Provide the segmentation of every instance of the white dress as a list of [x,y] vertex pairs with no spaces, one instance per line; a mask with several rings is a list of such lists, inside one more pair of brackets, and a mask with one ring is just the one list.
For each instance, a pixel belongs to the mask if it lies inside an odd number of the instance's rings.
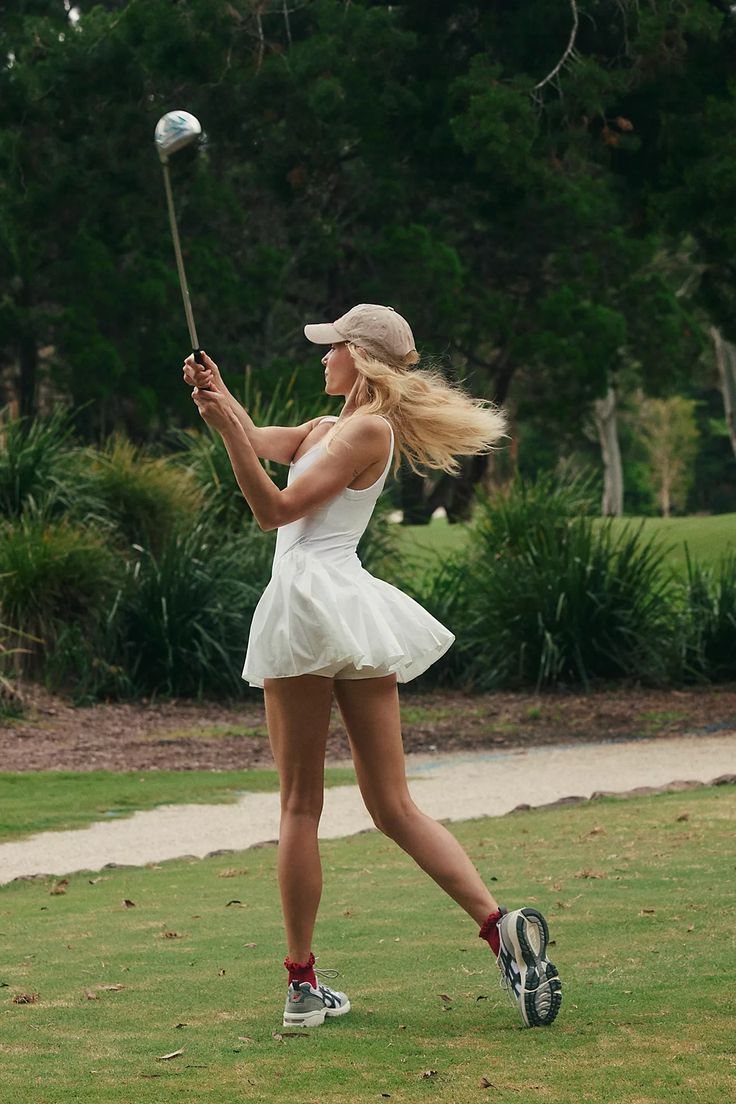
[[[242,677],[252,686],[263,688],[264,677],[289,677],[308,673],[337,678],[381,677],[395,672],[399,683],[407,682],[421,674],[450,648],[456,636],[402,590],[370,574],[362,565],[356,550],[385,484],[394,451],[393,430],[391,426],[391,446],[383,475],[368,488],[355,490],[347,487],[312,513],[278,529],[271,578],[253,613]],[[321,440],[290,466],[287,484],[291,485],[317,460],[324,446]]]

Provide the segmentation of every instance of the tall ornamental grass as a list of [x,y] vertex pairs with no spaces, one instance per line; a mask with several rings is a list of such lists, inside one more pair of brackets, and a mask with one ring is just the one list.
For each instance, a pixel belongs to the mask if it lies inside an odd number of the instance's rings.
[[101,449],[86,449],[89,475],[94,492],[95,512],[110,528],[113,539],[127,548],[138,543],[158,552],[176,531],[194,526],[203,507],[203,494],[191,474],[170,462],[167,458],[151,455],[145,449],[136,446],[119,434],[114,434]]
[[78,496],[76,481],[76,470],[73,458],[74,433],[71,412],[58,407],[48,418],[11,418],[7,410],[0,412],[0,517],[13,520],[31,512],[47,516],[60,516],[66,514],[73,506]]
[[724,558],[716,571],[693,562],[687,553],[687,573],[681,596],[682,675],[686,679],[717,682],[736,679],[736,556],[732,555]]
[[90,527],[79,526],[64,519],[52,523],[31,515],[14,521],[0,525],[0,609],[4,622],[17,627],[20,633],[43,642],[18,646],[19,670],[26,675],[43,673],[44,657],[58,648],[60,638],[70,623],[91,640],[98,634],[101,620],[119,588],[124,567],[104,539]]
[[224,541],[215,525],[201,523],[171,535],[157,553],[138,545],[136,559],[127,562],[128,579],[115,622],[120,640],[120,661],[137,693],[183,696],[230,694],[243,690],[244,683],[240,677],[253,610],[267,581],[270,548],[260,532],[255,538],[255,524],[240,535],[228,534]]
[[532,685],[537,689],[565,684],[581,684],[587,688],[596,681],[629,677],[659,683],[671,675],[673,614],[670,599],[670,585],[661,567],[665,552],[652,541],[643,541],[639,529],[628,527],[615,536],[610,523],[595,524],[593,518],[578,514],[585,504],[585,485],[576,480],[556,482],[546,477],[533,485],[520,481],[491,500],[477,495],[477,513],[464,563],[459,563],[456,576],[461,589],[455,608],[458,657],[464,686],[478,690]]

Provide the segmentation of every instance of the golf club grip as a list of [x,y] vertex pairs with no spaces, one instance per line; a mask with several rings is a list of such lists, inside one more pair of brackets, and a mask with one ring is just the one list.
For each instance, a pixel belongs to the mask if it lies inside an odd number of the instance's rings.
[[195,348],[193,351],[194,358],[196,363],[200,365],[204,365],[202,354],[202,350],[199,348]]

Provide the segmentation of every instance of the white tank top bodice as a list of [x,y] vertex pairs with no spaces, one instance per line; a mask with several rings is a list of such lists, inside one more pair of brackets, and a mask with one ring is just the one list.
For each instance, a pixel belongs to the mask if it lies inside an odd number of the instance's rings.
[[[298,544],[303,551],[313,551],[323,560],[329,559],[343,563],[352,560],[360,564],[356,548],[368,525],[376,503],[383,490],[393,457],[394,447],[393,429],[388,419],[384,418],[391,430],[391,446],[383,473],[371,486],[361,489],[346,488],[310,514],[278,528],[272,568],[272,574],[282,557]],[[324,446],[321,440],[290,466],[287,482],[287,487],[318,458]],[[337,415],[320,419],[337,421]]]

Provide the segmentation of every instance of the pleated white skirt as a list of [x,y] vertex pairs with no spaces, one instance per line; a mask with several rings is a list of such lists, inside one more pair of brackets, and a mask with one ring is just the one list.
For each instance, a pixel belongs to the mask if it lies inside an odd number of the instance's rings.
[[357,555],[323,558],[298,544],[279,560],[253,614],[242,677],[249,685],[262,688],[265,677],[290,677],[309,673],[328,677],[352,679],[375,677],[396,673],[397,682],[405,683],[417,677],[446,652],[455,640],[455,635],[406,593],[364,570]]

